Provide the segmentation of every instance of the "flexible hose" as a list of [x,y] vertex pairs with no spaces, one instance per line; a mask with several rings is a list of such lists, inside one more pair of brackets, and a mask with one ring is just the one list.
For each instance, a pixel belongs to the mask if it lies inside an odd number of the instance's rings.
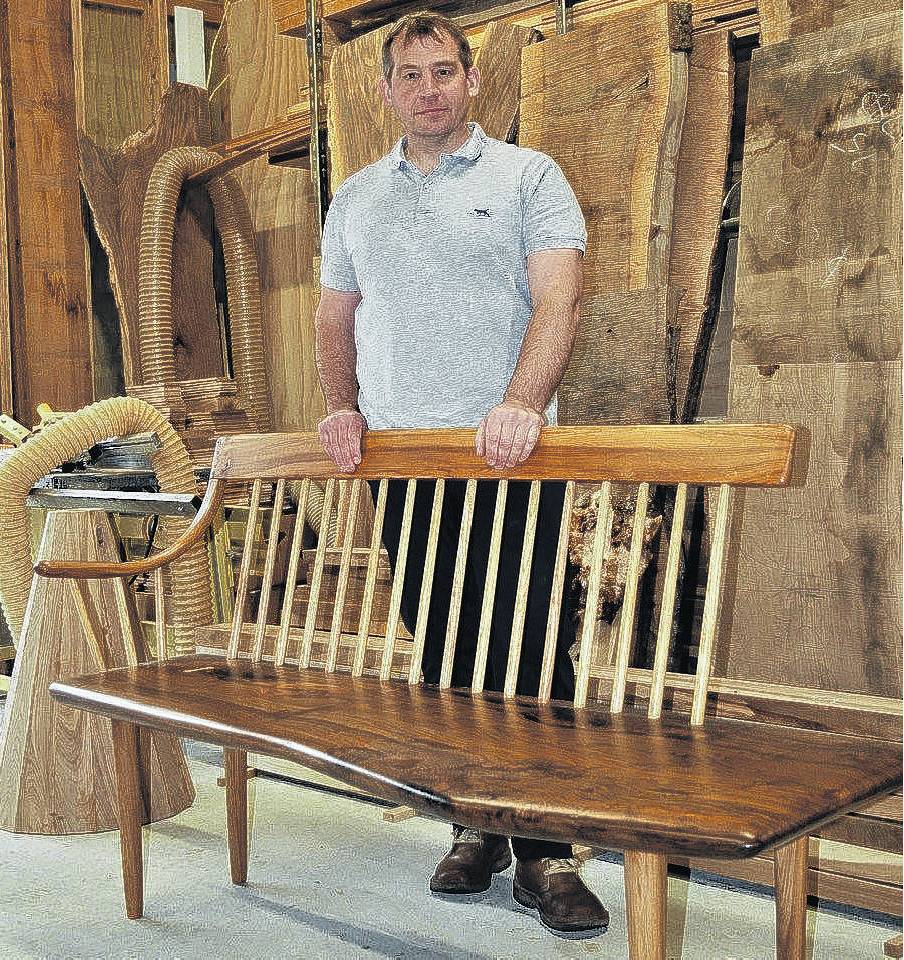
[[[313,479],[310,484],[308,498],[305,513],[305,519],[319,537],[323,521],[324,491]],[[331,512],[327,534],[327,545],[332,545],[336,543],[338,532],[338,513]],[[290,494],[296,505],[299,503],[301,485],[302,481],[292,481],[289,485]]]
[[[176,383],[172,303],[173,244],[179,196],[185,179],[223,158],[204,147],[178,147],[162,155],[152,170],[143,206],[139,253],[138,317],[141,375],[142,384]],[[251,216],[238,180],[233,173],[227,173],[206,183],[222,241],[226,273],[233,365],[239,402],[257,429],[263,432],[270,428],[270,411],[262,335],[260,281]]]
[[[187,449],[166,418],[141,399],[129,397],[112,397],[85,407],[46,428],[14,451],[0,467],[0,489],[4,494],[0,501],[0,603],[16,644],[21,634],[33,573],[33,565],[27,497],[36,482],[62,463],[76,457],[97,443],[109,438],[147,432],[155,432],[163,445],[152,454],[152,462],[162,492],[197,494],[197,487]],[[201,542],[172,564],[173,621],[176,654],[195,652],[195,628],[212,622],[211,583],[207,548]],[[187,526],[189,521],[179,518],[161,518],[161,529],[166,537],[176,539]]]

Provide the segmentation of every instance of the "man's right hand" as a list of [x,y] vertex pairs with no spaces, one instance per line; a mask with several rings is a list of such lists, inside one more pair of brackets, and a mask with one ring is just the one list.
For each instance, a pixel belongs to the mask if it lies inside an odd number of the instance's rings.
[[361,459],[362,439],[364,433],[368,428],[365,418],[359,411],[351,409],[341,409],[333,412],[318,423],[318,432],[324,449],[342,472],[353,473]]

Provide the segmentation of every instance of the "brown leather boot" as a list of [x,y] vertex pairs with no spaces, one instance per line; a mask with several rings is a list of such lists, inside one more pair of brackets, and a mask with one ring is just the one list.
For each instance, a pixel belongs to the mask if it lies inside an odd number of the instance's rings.
[[472,894],[489,890],[493,874],[507,869],[512,861],[508,837],[453,825],[453,844],[450,852],[438,863],[429,885],[432,892],[447,894]]
[[584,884],[579,875],[577,861],[572,859],[541,858],[529,860],[518,860],[513,881],[513,896],[518,903],[538,910],[541,923],[554,930],[563,931],[605,930],[609,922],[609,915],[605,907]]

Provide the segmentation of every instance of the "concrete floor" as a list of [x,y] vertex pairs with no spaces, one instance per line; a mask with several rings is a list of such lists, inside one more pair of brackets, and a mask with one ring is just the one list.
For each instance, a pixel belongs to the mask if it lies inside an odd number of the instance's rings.
[[[395,824],[385,822],[378,807],[268,779],[253,780],[254,815],[248,887],[236,888],[228,882],[222,790],[217,785],[219,751],[192,743],[189,762],[199,795],[193,808],[145,830],[146,917],[138,922],[123,919],[117,833],[58,838],[0,835],[0,959],[19,960],[73,958],[331,958],[383,957],[410,960],[483,960],[604,957],[610,960],[627,957],[621,866],[616,863],[594,859],[583,867],[586,881],[606,902],[613,917],[608,933],[585,939],[565,939],[549,932],[511,898],[511,870],[496,878],[490,891],[462,904],[430,896],[426,883],[436,861],[446,851],[449,827],[417,817]],[[765,960],[774,956],[772,899],[750,889],[729,889],[673,878],[669,882],[669,957],[687,960]],[[844,915],[822,908],[809,915],[812,960],[880,960],[884,942],[901,928],[877,917]]]

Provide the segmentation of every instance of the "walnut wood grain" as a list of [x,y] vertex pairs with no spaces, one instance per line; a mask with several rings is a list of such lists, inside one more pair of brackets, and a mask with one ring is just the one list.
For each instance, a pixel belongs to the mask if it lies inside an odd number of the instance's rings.
[[[475,452],[475,429],[369,431],[365,434],[361,462],[353,476],[365,478],[443,477],[447,478],[654,481],[661,483],[784,485],[789,481],[794,443],[794,428],[775,424],[654,425],[602,427],[543,427],[533,454],[518,468],[502,471],[491,468]],[[346,477],[324,453],[317,433],[232,435],[218,440],[210,476],[226,480]]]
[[621,848],[727,858],[748,857],[817,829],[821,824],[901,785],[901,746],[878,741],[711,718],[705,728],[690,728],[685,717],[653,721],[632,712],[614,716],[597,709],[577,710],[562,701],[541,705],[529,698],[503,699],[501,695],[420,686],[202,656],[190,656],[52,684],[51,695],[70,705],[238,749],[255,750],[301,762],[382,797],[410,805],[424,813],[500,832]]

